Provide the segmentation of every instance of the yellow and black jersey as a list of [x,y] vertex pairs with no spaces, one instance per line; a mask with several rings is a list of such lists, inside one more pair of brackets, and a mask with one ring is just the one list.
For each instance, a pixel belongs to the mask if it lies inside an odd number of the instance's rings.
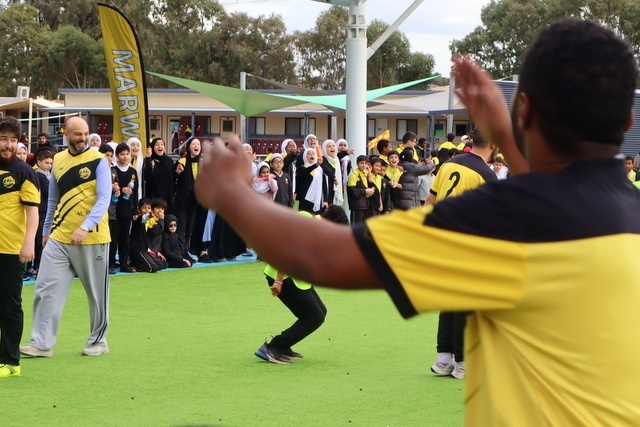
[[[199,163],[196,161],[192,162],[191,161],[191,165],[192,171],[191,169],[192,176],[194,180],[197,179]],[[181,166],[186,167],[186,159],[187,158],[183,157],[179,159],[178,159],[177,163],[183,165]]]
[[408,317],[424,311],[470,311],[465,340],[467,373],[465,386],[467,425],[567,426],[586,425],[640,425],[640,369],[631,369],[640,358],[640,291],[640,272],[637,255],[640,244],[640,192],[628,181],[621,159],[606,159],[580,163],[555,174],[530,173],[505,181],[493,182],[432,206],[377,217],[353,228],[359,246],[402,315]]
[[481,157],[473,153],[464,153],[456,156],[448,160],[441,165],[430,189],[430,193],[436,196],[436,201],[438,202],[448,197],[452,197],[457,196],[468,190],[473,189],[487,182],[497,181],[496,175]]
[[[103,166],[106,174],[107,194],[111,193],[110,183],[111,179],[108,165],[103,154],[91,149],[87,149],[81,153],[73,155],[67,150],[56,154],[53,166],[53,176],[57,190],[58,200],[51,227],[50,237],[60,242],[69,244],[73,234],[84,222],[94,208],[98,199],[97,179],[98,167],[101,162],[105,162]],[[108,223],[107,202],[104,213],[100,215],[96,225],[90,230],[82,244],[97,244],[110,242],[110,233]]]
[[26,214],[24,206],[38,206],[40,202],[38,180],[34,170],[27,163],[15,157],[12,161],[0,163],[0,220],[0,253],[14,255],[19,254],[26,234]]

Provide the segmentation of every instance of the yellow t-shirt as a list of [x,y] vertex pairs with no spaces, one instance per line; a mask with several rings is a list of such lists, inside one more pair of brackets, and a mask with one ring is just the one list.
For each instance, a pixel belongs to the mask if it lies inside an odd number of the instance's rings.
[[[628,212],[640,212],[640,194],[625,183],[617,158],[576,165],[556,174],[525,174],[508,181],[494,182],[434,205],[377,217],[353,228],[356,242],[404,317],[427,311],[470,311],[466,332],[465,422],[467,426],[640,426],[640,370],[634,368],[640,355],[640,320],[640,271],[635,254],[640,246],[640,218]],[[599,200],[600,207],[594,208],[593,200]]]
[[0,205],[0,254],[19,255],[26,233],[26,217],[25,206],[38,206],[40,202],[40,196],[37,177],[34,170],[27,164],[16,157],[12,161],[0,163]]

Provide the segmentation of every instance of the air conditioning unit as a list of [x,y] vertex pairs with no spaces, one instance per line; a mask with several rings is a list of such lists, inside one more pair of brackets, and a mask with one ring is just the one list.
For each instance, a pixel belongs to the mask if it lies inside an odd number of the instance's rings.
[[18,86],[17,89],[17,93],[16,97],[22,100],[24,100],[29,99],[30,91],[30,87],[24,86]]

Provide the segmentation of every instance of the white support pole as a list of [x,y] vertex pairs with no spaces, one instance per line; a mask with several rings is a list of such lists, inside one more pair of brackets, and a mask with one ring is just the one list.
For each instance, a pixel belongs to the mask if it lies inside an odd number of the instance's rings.
[[[247,130],[247,124],[246,126],[247,121],[245,116],[241,114],[240,117],[240,128],[238,133],[241,141],[244,143],[250,143],[248,139]],[[240,72],[240,90],[246,90],[246,78],[247,72]]]
[[[452,75],[450,78],[449,87],[448,110],[452,110],[454,106],[454,99],[455,93],[454,95],[455,85],[455,77]],[[447,133],[453,133],[453,118],[454,118],[453,114],[447,114]]]
[[346,93],[346,121],[347,125],[346,134],[349,146],[354,149],[356,155],[365,155],[367,146],[366,133],[367,118],[366,103],[367,79],[367,40],[366,33],[367,27],[365,17],[365,0],[350,0],[347,33]]

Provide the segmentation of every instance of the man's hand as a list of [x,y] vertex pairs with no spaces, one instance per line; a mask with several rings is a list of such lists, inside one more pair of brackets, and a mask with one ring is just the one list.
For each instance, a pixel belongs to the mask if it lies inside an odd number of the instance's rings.
[[195,183],[195,192],[198,199],[203,206],[215,210],[223,203],[235,200],[238,192],[252,182],[252,177],[250,161],[246,154],[238,137],[230,136],[227,147],[222,140],[216,138],[210,146],[205,145],[203,154],[203,158],[199,167],[198,178]]
[[514,140],[510,113],[501,90],[490,78],[488,74],[476,66],[471,59],[465,56],[457,56],[454,60],[452,74],[455,78],[456,86],[455,93],[466,107],[472,119],[484,138],[501,149],[504,153],[511,172],[515,175],[529,171],[524,157],[517,148]]
[[74,232],[71,238],[71,243],[72,245],[77,246],[81,244],[84,240],[85,239],[88,232],[83,230],[79,228],[74,231]]

